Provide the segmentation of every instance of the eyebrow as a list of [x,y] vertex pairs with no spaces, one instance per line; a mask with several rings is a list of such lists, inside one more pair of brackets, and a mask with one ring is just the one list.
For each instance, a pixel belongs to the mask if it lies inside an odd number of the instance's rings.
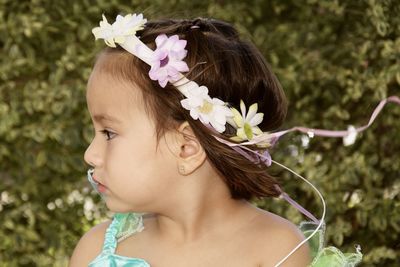
[[103,121],[111,122],[122,123],[122,121],[117,118],[107,114],[95,114],[93,117],[94,121],[99,122],[105,122]]

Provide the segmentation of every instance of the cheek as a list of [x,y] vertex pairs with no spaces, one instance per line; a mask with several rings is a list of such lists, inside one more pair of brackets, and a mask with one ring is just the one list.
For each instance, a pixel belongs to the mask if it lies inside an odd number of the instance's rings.
[[116,190],[127,196],[138,195],[147,195],[153,193],[158,193],[166,188],[170,179],[171,165],[173,165],[169,156],[165,151],[160,151],[161,147],[159,147],[159,151],[155,151],[155,145],[150,138],[144,138],[144,139],[134,142],[126,140],[119,142],[114,142],[108,153],[109,158],[107,168],[109,175],[110,182],[114,185]]
[[107,168],[111,176],[118,175],[117,180],[119,176],[120,177],[132,177],[132,179],[141,173],[145,174],[147,169],[149,168],[153,160],[154,155],[151,151],[151,148],[148,143],[144,140],[141,142],[133,142],[128,139],[124,139],[121,137],[120,139],[115,141],[110,147],[107,154],[108,158],[108,164]]

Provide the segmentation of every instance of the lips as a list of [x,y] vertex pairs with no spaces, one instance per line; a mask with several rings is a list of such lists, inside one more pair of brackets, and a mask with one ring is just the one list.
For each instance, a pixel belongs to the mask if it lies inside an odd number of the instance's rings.
[[103,183],[99,182],[99,180],[94,176],[92,176],[93,179],[96,183],[101,184]]
[[103,184],[101,182],[100,183],[98,179],[95,178],[97,177],[92,176],[93,180],[97,183],[97,188],[99,192],[104,193],[107,191],[107,187]]

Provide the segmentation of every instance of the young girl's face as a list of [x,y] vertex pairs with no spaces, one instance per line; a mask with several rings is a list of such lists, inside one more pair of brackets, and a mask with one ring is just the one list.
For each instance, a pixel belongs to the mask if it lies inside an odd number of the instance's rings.
[[142,212],[149,211],[157,205],[167,202],[167,198],[173,198],[173,190],[178,176],[176,160],[162,137],[157,152],[156,147],[155,125],[145,112],[141,102],[140,89],[128,82],[113,77],[108,73],[95,67],[88,81],[87,94],[87,103],[95,131],[95,135],[84,156],[85,161],[94,168],[94,178],[106,187],[103,194],[108,208],[115,212],[126,212],[131,211]]

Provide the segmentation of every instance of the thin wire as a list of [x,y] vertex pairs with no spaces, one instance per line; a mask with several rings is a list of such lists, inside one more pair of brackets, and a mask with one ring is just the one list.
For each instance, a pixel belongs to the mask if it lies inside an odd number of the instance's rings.
[[318,226],[313,232],[311,235],[301,242],[284,258],[273,267],[277,267],[279,266],[292,254],[302,245],[309,240],[312,236],[316,234],[316,233],[322,226],[323,225],[326,212],[326,205],[323,197],[319,190],[310,182],[302,176],[291,169],[280,163],[273,160],[272,161],[272,162],[285,169],[304,180],[307,183],[316,191],[320,198],[322,202],[323,206],[323,212]]
[[[318,227],[315,229],[311,235],[301,242],[284,258],[273,267],[275,267],[279,266],[292,254],[303,244],[309,240],[312,236],[314,236],[324,223],[325,216],[326,212],[326,204],[324,199],[322,195],[318,189],[310,182],[302,176],[291,169],[282,164],[271,159],[270,159],[272,163],[274,163],[283,168],[289,171],[302,179],[307,183],[316,191],[322,202],[323,206],[323,211],[321,219],[319,221]],[[215,138],[219,140],[219,141],[231,146],[232,148],[239,147],[255,154],[256,154],[266,162],[269,158],[266,156],[243,145],[231,143],[231,142],[221,139],[214,135]],[[238,151],[242,154],[246,156],[246,153]]]

